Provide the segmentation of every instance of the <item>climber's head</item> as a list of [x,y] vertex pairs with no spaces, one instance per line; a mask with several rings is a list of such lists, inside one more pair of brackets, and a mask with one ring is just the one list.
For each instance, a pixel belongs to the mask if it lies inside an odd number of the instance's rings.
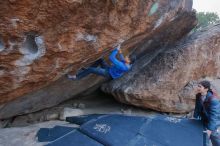
[[131,60],[130,59],[127,55],[125,58],[125,63],[127,64],[131,64]]
[[211,85],[209,81],[205,80],[203,81],[202,81],[198,84],[197,88],[197,92],[203,94],[205,94],[209,91],[211,91]]

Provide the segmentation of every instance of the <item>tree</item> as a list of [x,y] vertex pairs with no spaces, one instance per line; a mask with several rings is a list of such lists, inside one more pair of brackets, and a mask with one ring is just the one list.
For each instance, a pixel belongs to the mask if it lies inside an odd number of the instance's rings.
[[215,24],[220,22],[220,19],[217,13],[211,12],[197,12],[196,16],[197,16],[198,21],[198,25],[196,27],[197,30],[207,26],[210,24]]

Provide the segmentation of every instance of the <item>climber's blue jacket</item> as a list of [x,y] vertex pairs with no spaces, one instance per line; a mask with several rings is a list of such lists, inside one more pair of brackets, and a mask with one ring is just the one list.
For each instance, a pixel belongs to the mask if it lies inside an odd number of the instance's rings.
[[109,73],[113,79],[119,78],[120,77],[126,72],[130,70],[131,66],[131,65],[125,63],[125,60],[123,55],[121,53],[120,56],[120,60],[117,59],[116,56],[118,53],[118,49],[114,49],[111,54],[110,57],[110,61],[112,62],[112,66],[109,69]]

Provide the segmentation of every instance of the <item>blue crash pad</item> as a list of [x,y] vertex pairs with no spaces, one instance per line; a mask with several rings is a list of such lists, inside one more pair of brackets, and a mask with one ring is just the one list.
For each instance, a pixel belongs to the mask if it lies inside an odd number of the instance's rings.
[[91,120],[95,120],[104,115],[105,114],[92,114],[88,115],[85,115],[73,117],[66,117],[66,121],[72,123],[76,124],[81,125]]
[[102,116],[97,119],[99,120],[92,120],[88,122],[81,126],[80,131],[91,137],[96,140],[105,145],[116,146],[126,145],[127,146],[133,145],[136,146],[140,145],[140,146],[144,145],[179,146],[189,146],[202,145],[203,139],[203,129],[202,124],[198,121],[161,116],[152,117],[150,118],[142,117],[138,117],[119,115],[109,115],[111,116],[105,115],[107,116]]
[[71,119],[73,123],[77,123],[82,124],[79,129],[72,131],[65,135],[48,144],[48,146],[111,146],[154,146],[152,145],[161,146],[202,146],[203,138],[203,127],[201,121],[192,120],[180,118],[176,118],[159,115],[148,117],[144,117],[121,115],[96,115],[81,116],[75,117]]
[[77,128],[72,127],[56,126],[52,128],[41,128],[37,133],[38,140],[39,142],[43,142],[52,141],[66,134],[66,133],[70,133],[69,132],[74,130],[75,129]]
[[104,115],[106,116],[99,117],[98,120],[92,120],[88,122],[81,126],[80,131],[91,137],[96,140],[105,145],[109,145],[113,146],[114,145],[121,146],[125,146],[128,142],[128,140],[134,138],[137,133],[141,127],[143,123],[145,123],[147,119],[143,117],[126,116],[120,115]]
[[197,146],[203,145],[203,127],[200,121],[185,119],[161,116],[158,117],[151,120],[148,120],[148,123],[143,125],[144,126],[140,129],[139,134],[140,134],[148,140],[153,141],[153,145],[158,145],[160,144],[166,146],[192,146],[199,145]]
[[56,140],[46,145],[47,146],[105,146],[101,144],[85,135],[77,130],[75,130],[60,138],[59,138]]

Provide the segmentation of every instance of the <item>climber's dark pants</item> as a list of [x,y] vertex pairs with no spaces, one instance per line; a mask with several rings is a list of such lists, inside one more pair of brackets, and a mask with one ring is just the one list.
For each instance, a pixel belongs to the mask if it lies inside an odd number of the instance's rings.
[[[95,74],[102,76],[106,78],[109,78],[110,80],[111,77],[109,73],[109,65],[102,59],[97,60],[91,67],[90,67],[81,71],[80,73],[76,75],[76,78],[79,79],[83,78],[88,75],[92,73]],[[100,66],[100,67],[97,66],[101,65]]]

